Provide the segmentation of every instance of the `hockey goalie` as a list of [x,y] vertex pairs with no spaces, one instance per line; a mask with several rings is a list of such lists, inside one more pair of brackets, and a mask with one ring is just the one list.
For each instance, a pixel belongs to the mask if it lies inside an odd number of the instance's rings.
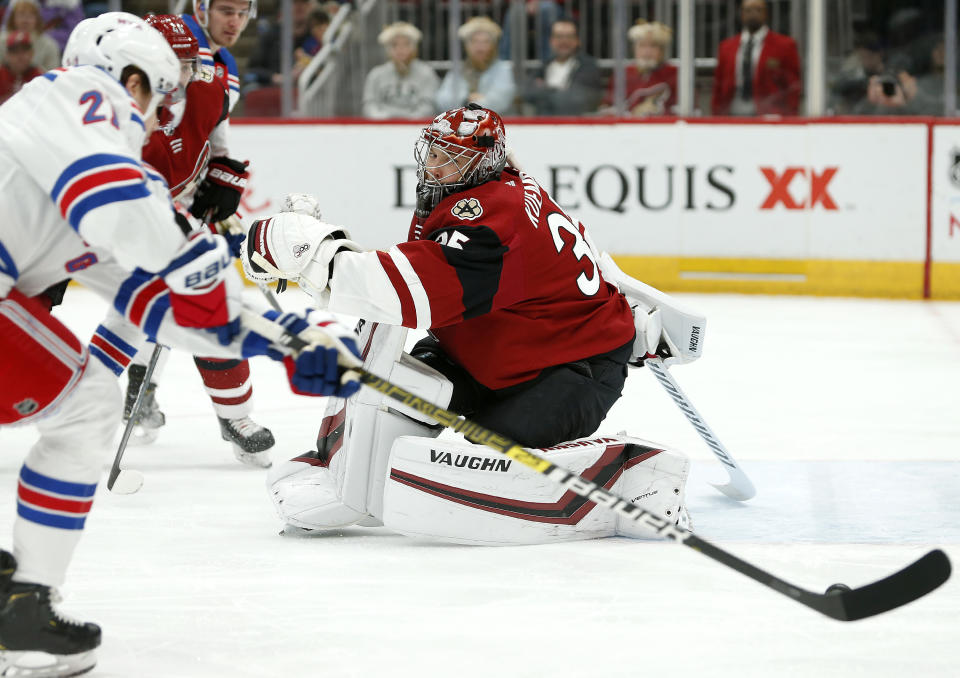
[[[599,425],[622,392],[628,368],[656,355],[667,364],[693,360],[700,356],[704,319],[684,309],[666,295],[621,273],[607,254],[599,255],[582,224],[571,219],[531,176],[508,165],[503,122],[495,112],[473,104],[441,114],[421,132],[415,148],[418,165],[417,204],[407,241],[383,251],[364,251],[342,227],[323,222],[315,198],[300,194],[286,196],[284,211],[251,224],[241,257],[248,277],[259,282],[294,281],[325,310],[361,317],[359,344],[367,370],[541,453],[552,461],[629,498],[648,510],[689,526],[683,495],[690,461],[674,451],[629,435],[594,435]],[[396,532],[475,544],[525,544],[616,535],[647,536],[638,525],[618,518],[490,449],[469,443],[425,415],[366,388],[348,399],[330,399],[314,450],[273,468],[267,484],[278,513],[288,525],[306,529],[382,524]],[[404,352],[408,330],[428,330],[426,337]]]

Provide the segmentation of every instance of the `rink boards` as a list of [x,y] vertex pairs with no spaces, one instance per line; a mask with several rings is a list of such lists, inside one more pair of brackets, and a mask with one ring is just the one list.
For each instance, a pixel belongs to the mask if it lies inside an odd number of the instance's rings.
[[[874,122],[869,120],[735,123],[713,120],[608,123],[576,121],[507,121],[508,141],[521,167],[540,182],[570,215],[585,222],[598,246],[612,253],[626,271],[658,287],[671,290],[931,298],[960,298],[960,126],[919,119]],[[234,124],[231,145],[236,155],[251,160],[251,181],[241,210],[252,217],[272,212],[285,192],[300,191],[318,195],[327,220],[350,227],[354,238],[366,246],[384,248],[406,237],[416,182],[413,147],[421,125],[397,123],[295,121],[287,124]]]

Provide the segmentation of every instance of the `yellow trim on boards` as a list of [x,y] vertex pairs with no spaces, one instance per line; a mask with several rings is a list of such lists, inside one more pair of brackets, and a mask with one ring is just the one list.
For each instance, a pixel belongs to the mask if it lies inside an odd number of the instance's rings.
[[[921,299],[923,295],[923,262],[893,262],[881,261],[757,259],[614,255],[615,260],[624,272],[652,286],[667,291],[815,295]],[[938,282],[944,292],[953,295],[938,298],[960,298],[960,271],[955,270],[952,274],[943,271]]]

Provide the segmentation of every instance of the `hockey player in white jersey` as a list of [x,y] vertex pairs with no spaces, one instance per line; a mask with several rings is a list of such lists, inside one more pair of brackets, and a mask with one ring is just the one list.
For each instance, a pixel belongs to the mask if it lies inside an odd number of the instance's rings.
[[[138,158],[158,100],[177,85],[181,65],[160,33],[136,21],[100,37],[84,66],[53,70],[31,82],[0,108],[0,425],[35,424],[40,432],[19,473],[12,553],[0,549],[0,675],[72,676],[92,668],[100,638],[99,626],[67,619],[55,610],[56,589],[62,582],[91,505],[119,421],[120,395],[115,376],[97,360],[90,360],[88,350],[35,296],[65,277],[73,277],[102,296],[149,336],[194,352],[232,357],[268,354],[281,359],[264,338],[243,328],[238,318],[238,280],[223,238],[209,234],[187,239],[176,225],[166,183]],[[293,380],[310,390],[352,392],[359,386],[329,366],[330,351],[318,347],[297,358]],[[329,317],[285,318],[293,331],[308,331],[314,321],[328,323]],[[349,330],[325,323],[324,331],[350,338]],[[43,666],[35,663],[39,652],[48,660]]]
[[[686,526],[683,491],[690,461],[666,448],[628,435],[598,436],[594,431],[623,386],[627,360],[636,363],[660,350],[673,363],[698,358],[703,344],[686,341],[688,333],[703,331],[704,320],[661,293],[626,276],[595,250],[581,224],[579,228],[529,175],[505,167],[504,134],[498,115],[471,107],[442,113],[421,134],[418,196],[434,193],[434,200],[420,199],[408,241],[386,251],[365,252],[339,227],[322,222],[315,202],[307,196],[288,196],[286,211],[252,224],[242,256],[247,276],[264,283],[277,278],[294,280],[323,307],[365,318],[360,341],[367,370],[528,446],[540,448],[549,459]],[[321,424],[316,450],[275,467],[267,480],[275,506],[285,523],[306,529],[381,523],[398,532],[477,544],[523,544],[624,534],[653,536],[488,449],[447,435],[436,438],[439,426],[422,413],[366,388],[348,401],[332,401]],[[406,328],[429,329],[438,341],[424,340],[404,354]]]

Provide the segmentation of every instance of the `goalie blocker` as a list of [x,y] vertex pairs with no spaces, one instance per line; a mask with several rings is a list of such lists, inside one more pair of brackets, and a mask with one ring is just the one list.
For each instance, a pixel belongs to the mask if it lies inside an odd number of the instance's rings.
[[[331,398],[321,428],[317,450],[274,467],[267,484],[279,515],[289,525],[309,529],[333,528],[351,524],[382,525],[401,533],[472,544],[531,544],[619,535],[654,537],[637,523],[626,521],[486,448],[457,439],[436,439],[441,427],[415,409],[386,398],[372,389],[364,389],[348,400]],[[683,502],[689,460],[658,445],[624,435],[587,437],[540,450],[548,457],[604,487],[628,495],[636,504],[687,525]],[[407,330],[373,323],[364,325],[358,345],[364,347],[364,367],[428,401],[448,405],[453,385],[439,373],[402,352]]]

